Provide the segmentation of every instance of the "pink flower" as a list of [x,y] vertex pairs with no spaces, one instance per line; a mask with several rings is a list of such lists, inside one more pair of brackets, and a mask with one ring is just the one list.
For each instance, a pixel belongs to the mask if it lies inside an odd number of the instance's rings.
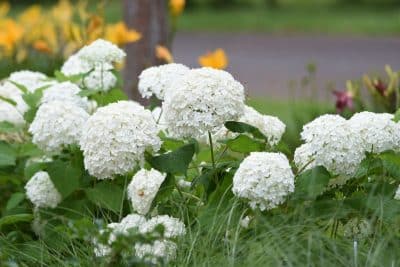
[[353,94],[347,91],[333,91],[334,96],[335,94],[336,100],[336,109],[337,113],[342,113],[346,108],[353,109]]

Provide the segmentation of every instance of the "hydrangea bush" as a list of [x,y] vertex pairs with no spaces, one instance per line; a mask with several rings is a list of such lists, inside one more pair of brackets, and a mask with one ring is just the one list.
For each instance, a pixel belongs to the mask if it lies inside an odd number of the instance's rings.
[[[0,173],[6,189],[0,189],[1,233],[15,246],[38,243],[57,247],[61,255],[68,246],[66,239],[89,248],[89,256],[94,262],[132,266],[139,263],[156,264],[172,264],[180,255],[197,250],[193,244],[185,246],[185,238],[197,236],[208,217],[222,207],[229,208],[229,226],[234,225],[232,232],[225,231],[224,241],[234,232],[236,236],[257,235],[257,229],[267,220],[291,215],[311,218],[328,235],[360,242],[377,231],[399,231],[400,197],[400,127],[398,115],[361,112],[348,119],[335,115],[325,114],[304,125],[300,138],[304,143],[292,153],[281,140],[287,126],[278,118],[263,114],[246,105],[245,90],[242,84],[227,72],[210,68],[191,69],[177,63],[146,69],[139,77],[139,90],[144,98],[157,97],[161,105],[148,107],[127,99],[119,87],[113,65],[123,60],[125,53],[113,44],[103,40],[97,40],[70,57],[54,78],[28,71],[14,73],[0,84]],[[29,258],[18,258],[5,248],[0,254],[0,260],[29,264]]]

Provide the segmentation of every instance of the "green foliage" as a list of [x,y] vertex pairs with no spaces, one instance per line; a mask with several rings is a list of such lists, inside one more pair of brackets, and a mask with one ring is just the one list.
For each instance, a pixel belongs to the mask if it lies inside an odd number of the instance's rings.
[[95,204],[99,206],[110,210],[116,213],[119,213],[123,204],[124,198],[124,193],[123,189],[119,186],[107,181],[104,181],[97,184],[92,188],[85,189],[85,192],[89,200]]
[[301,199],[310,200],[314,200],[325,191],[331,177],[329,173],[323,166],[318,166],[314,168],[309,170],[308,170],[301,174],[296,178],[295,191],[293,198],[296,200]]

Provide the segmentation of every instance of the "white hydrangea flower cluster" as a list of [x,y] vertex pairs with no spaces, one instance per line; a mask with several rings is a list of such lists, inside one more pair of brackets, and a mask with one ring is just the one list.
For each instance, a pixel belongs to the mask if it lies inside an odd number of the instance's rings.
[[184,65],[175,63],[165,64],[166,65],[154,66],[143,70],[139,77],[138,89],[141,94],[143,98],[149,98],[154,94],[158,99],[163,100],[165,95],[166,91],[170,89],[176,89],[171,87],[173,82],[185,76],[190,69]]
[[327,114],[319,117],[313,121],[305,125],[301,134],[302,139],[306,142],[306,145],[299,148],[299,151],[295,152],[295,163],[299,169],[303,169],[305,164],[313,160],[312,165],[308,166],[309,169],[313,166],[323,166],[329,171],[335,175],[341,175],[346,177],[350,177],[355,174],[361,161],[365,158],[365,152],[363,143],[357,132],[348,121],[338,115],[333,115]]
[[103,64],[110,64],[120,62],[123,60],[126,55],[124,51],[117,46],[110,42],[102,39],[99,39],[82,48],[78,53],[78,55],[82,60],[87,62],[90,66],[94,67]]
[[148,213],[150,209],[152,203],[161,185],[166,178],[166,174],[161,173],[154,169],[148,170],[142,169],[133,176],[132,180],[128,186],[127,191],[128,199],[130,199],[132,206],[136,212],[144,215]]
[[87,111],[89,110],[89,103],[87,97],[83,97],[79,96],[81,89],[76,85],[70,82],[62,82],[51,86],[44,91],[42,96],[41,103],[48,103],[54,101],[68,102]]
[[166,240],[157,240],[150,244],[135,244],[135,255],[139,258],[145,261],[151,262],[153,264],[157,264],[158,259],[163,259],[164,262],[169,262],[176,258],[176,254],[177,246],[174,242]]
[[22,115],[16,108],[16,107],[6,101],[0,100],[0,122],[7,122],[17,126],[21,126],[25,124],[25,121]]
[[82,137],[80,141],[81,149],[83,150],[85,167],[91,175],[101,179],[113,178],[113,175],[126,173],[132,170],[138,163],[142,164],[145,150],[158,151],[161,145],[161,141],[158,135],[158,130],[157,125],[152,116],[151,112],[139,104],[132,101],[120,101],[98,109],[89,119],[84,127]]
[[240,165],[233,178],[233,186],[232,191],[237,196],[249,200],[249,204],[252,209],[256,209],[258,206],[261,211],[266,209],[268,210],[276,207],[284,202],[286,196],[290,193],[294,191],[294,176],[286,156],[281,153],[257,152],[253,152],[247,157],[246,157]]
[[272,146],[276,145],[280,141],[282,136],[285,131],[286,125],[276,117],[262,114],[258,112],[253,108],[248,106],[245,106],[244,112],[243,116],[238,121],[249,124],[259,129],[268,139],[268,143]]
[[35,72],[26,70],[23,70],[12,73],[8,78],[8,80],[21,85],[27,88],[30,92],[34,92],[35,90],[45,86],[50,85],[54,83],[54,81],[49,80],[49,78],[44,74],[39,72]]
[[155,263],[157,262],[157,259],[162,258],[167,262],[175,258],[177,246],[172,240],[184,235],[186,231],[184,223],[178,219],[165,215],[156,216],[147,221],[142,215],[135,214],[131,214],[122,219],[120,223],[111,223],[107,226],[111,231],[107,245],[98,244],[97,240],[93,240],[95,244],[95,255],[99,257],[109,255],[112,251],[111,246],[116,239],[117,235],[126,235],[130,229],[135,228],[142,234],[147,234],[153,232],[158,224],[164,225],[164,236],[159,240],[155,240],[152,244],[136,243],[134,246],[135,250],[135,254],[138,258]]
[[303,144],[295,150],[294,157],[294,161],[297,167],[298,166],[303,171],[311,169],[315,167],[316,167],[316,162],[314,157],[315,155],[309,143],[304,143],[306,144]]
[[33,135],[32,142],[38,146],[38,147],[47,152],[57,152],[67,145],[78,144],[81,136],[83,127],[89,117],[88,113],[83,109],[69,102],[54,101],[42,104],[39,108],[33,121],[29,128],[29,132]]
[[23,94],[21,90],[20,90],[14,85],[8,82],[6,82],[0,85],[0,96],[4,98],[9,99],[15,102],[15,108],[22,114],[24,114],[29,108],[25,101],[23,99],[22,94]]
[[227,72],[210,68],[191,69],[182,79],[175,80],[171,86],[177,89],[168,91],[162,106],[164,120],[167,126],[168,135],[178,138],[186,138],[191,137],[196,138],[200,138],[209,131],[213,134],[219,130],[223,125],[225,121],[233,120],[237,120],[243,115],[244,107],[244,87],[238,82]]
[[392,114],[384,113],[376,113],[364,111],[359,113],[354,114],[350,119],[349,122],[358,134],[358,137],[361,138],[364,145],[364,149],[369,152],[380,153],[387,150],[398,150],[400,147],[400,124],[395,122],[392,120],[394,116]]
[[103,91],[107,91],[114,87],[117,83],[117,79],[112,72],[113,68],[114,69],[112,65],[108,63],[102,65],[98,65],[93,68],[90,64],[80,58],[78,54],[73,54],[75,55],[70,56],[66,62],[62,65],[61,71],[64,75],[69,76],[84,74],[88,73],[84,78],[78,81],[78,85],[86,88],[90,90]]
[[57,190],[52,182],[48,173],[43,171],[39,171],[32,176],[25,186],[26,194],[27,198],[33,203],[35,207],[40,208],[54,208],[60,203],[62,199],[61,194]]

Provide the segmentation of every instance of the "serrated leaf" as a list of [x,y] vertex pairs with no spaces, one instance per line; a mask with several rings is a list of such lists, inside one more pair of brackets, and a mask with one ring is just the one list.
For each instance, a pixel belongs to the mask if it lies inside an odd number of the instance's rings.
[[74,167],[70,162],[66,162],[59,160],[47,163],[47,172],[49,173],[50,177],[56,188],[64,199],[77,189],[80,185],[80,179],[82,175],[82,170]]
[[14,147],[7,143],[2,141],[0,141],[0,167],[13,166],[16,164],[16,159],[17,153]]
[[91,202],[101,207],[108,209],[117,213],[119,212],[123,203],[124,199],[124,194],[122,188],[108,181],[104,181],[95,185],[94,188],[90,188],[85,190],[86,194]]
[[25,194],[23,193],[18,192],[13,194],[12,194],[8,201],[6,206],[6,210],[10,210],[18,206],[25,198]]
[[295,186],[294,199],[301,199],[312,200],[323,193],[331,177],[329,173],[323,166],[318,166],[314,168],[304,172],[298,176],[295,182]]
[[195,152],[195,145],[192,143],[183,146],[171,152],[163,154],[158,156],[152,157],[147,157],[147,160],[152,167],[162,172],[167,173],[179,173],[183,174],[186,173],[188,167],[192,159]]
[[11,215],[5,216],[0,219],[0,229],[5,226],[7,225],[19,223],[24,222],[31,222],[33,219],[33,215],[31,214],[14,214],[16,215]]
[[243,153],[249,153],[255,151],[263,151],[265,148],[265,144],[262,142],[256,140],[246,135],[242,134],[233,139],[230,139],[226,141],[226,145],[233,151]]
[[400,155],[397,154],[392,152],[387,152],[380,154],[379,157],[382,161],[383,167],[389,174],[392,177],[398,179],[400,179]]
[[225,122],[225,127],[231,131],[233,132],[240,133],[249,133],[253,135],[253,137],[261,139],[268,140],[268,138],[257,128],[251,125],[241,122],[232,121],[229,121]]

